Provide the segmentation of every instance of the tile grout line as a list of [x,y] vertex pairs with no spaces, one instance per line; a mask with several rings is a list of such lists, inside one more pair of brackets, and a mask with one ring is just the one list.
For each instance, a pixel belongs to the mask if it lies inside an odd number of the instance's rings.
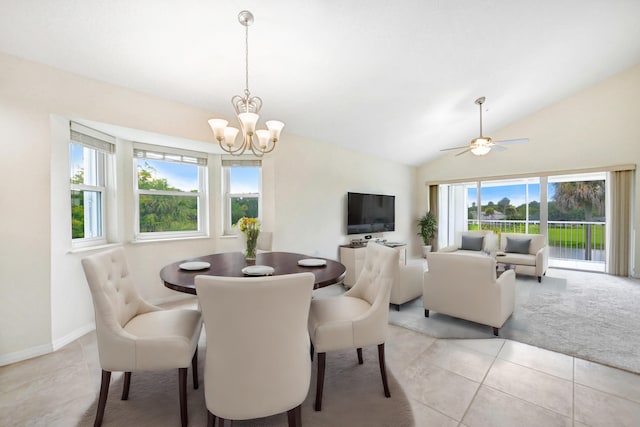
[[483,377],[479,383],[478,387],[474,393],[474,394],[462,416],[459,422],[459,426],[463,421],[476,398],[480,389],[483,385],[485,380],[495,363],[498,358],[500,352],[504,346],[505,341],[504,339],[494,358],[493,356],[493,361],[485,373]]

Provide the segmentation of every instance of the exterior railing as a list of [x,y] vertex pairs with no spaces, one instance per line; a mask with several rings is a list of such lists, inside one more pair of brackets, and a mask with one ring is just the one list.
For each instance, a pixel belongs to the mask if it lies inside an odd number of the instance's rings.
[[[605,223],[601,222],[567,221],[548,221],[547,232],[551,258],[601,262],[605,262]],[[499,235],[503,232],[514,233],[537,234],[541,231],[539,221],[507,220],[468,220],[468,228],[472,230],[476,229],[492,230]]]

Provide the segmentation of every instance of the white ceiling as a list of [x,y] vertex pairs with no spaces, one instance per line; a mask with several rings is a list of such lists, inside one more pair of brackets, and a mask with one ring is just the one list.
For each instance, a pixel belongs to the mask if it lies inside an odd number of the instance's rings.
[[96,79],[232,116],[230,98],[244,90],[244,28],[237,22],[237,12],[248,8],[256,17],[249,31],[249,81],[252,94],[263,98],[262,118],[283,120],[286,124],[279,149],[286,147],[286,133],[290,133],[368,153],[406,164],[419,165],[442,154],[439,149],[463,145],[478,135],[478,109],[473,100],[486,95],[484,130],[485,135],[624,69],[640,63],[640,0],[366,0],[244,0],[0,0],[0,51]]

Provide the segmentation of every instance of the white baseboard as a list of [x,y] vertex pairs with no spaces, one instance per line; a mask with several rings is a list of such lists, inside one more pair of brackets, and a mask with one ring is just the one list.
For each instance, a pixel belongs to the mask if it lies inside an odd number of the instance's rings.
[[2,355],[0,355],[0,366],[3,366],[18,362],[53,352],[53,346],[49,343],[29,348],[15,352]]
[[59,339],[55,340],[54,342],[40,345],[24,349],[16,352],[0,355],[0,366],[4,366],[22,361],[47,354],[55,351],[74,341],[89,332],[95,329],[95,323],[91,323],[81,327]]
[[79,338],[91,331],[95,330],[95,322],[90,323],[85,325],[58,339],[54,340],[53,345],[53,351],[55,351],[74,341]]

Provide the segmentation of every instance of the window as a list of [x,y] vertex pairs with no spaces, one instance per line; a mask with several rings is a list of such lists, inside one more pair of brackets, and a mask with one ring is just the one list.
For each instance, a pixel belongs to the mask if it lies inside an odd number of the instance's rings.
[[134,148],[135,181],[134,186],[136,213],[135,217],[136,239],[158,239],[206,235],[207,201],[206,183],[207,161],[205,154],[191,153],[165,148]]
[[[604,271],[607,253],[606,242],[607,219],[605,214],[607,179],[605,171],[567,175],[516,178],[505,180],[480,181],[456,184],[441,184],[438,189],[442,199],[439,222],[439,245],[446,246],[455,242],[455,236],[459,231],[480,229],[503,233],[546,234],[549,245],[549,264],[553,266],[599,271]],[[458,221],[461,206],[467,221]]]
[[232,234],[234,226],[240,218],[245,217],[256,218],[260,217],[261,162],[257,160],[223,160],[222,164],[223,168],[224,198],[224,230],[225,234]]
[[115,138],[73,122],[71,122],[70,133],[70,196],[71,206],[72,246],[87,246],[106,243],[106,192],[112,168]]

